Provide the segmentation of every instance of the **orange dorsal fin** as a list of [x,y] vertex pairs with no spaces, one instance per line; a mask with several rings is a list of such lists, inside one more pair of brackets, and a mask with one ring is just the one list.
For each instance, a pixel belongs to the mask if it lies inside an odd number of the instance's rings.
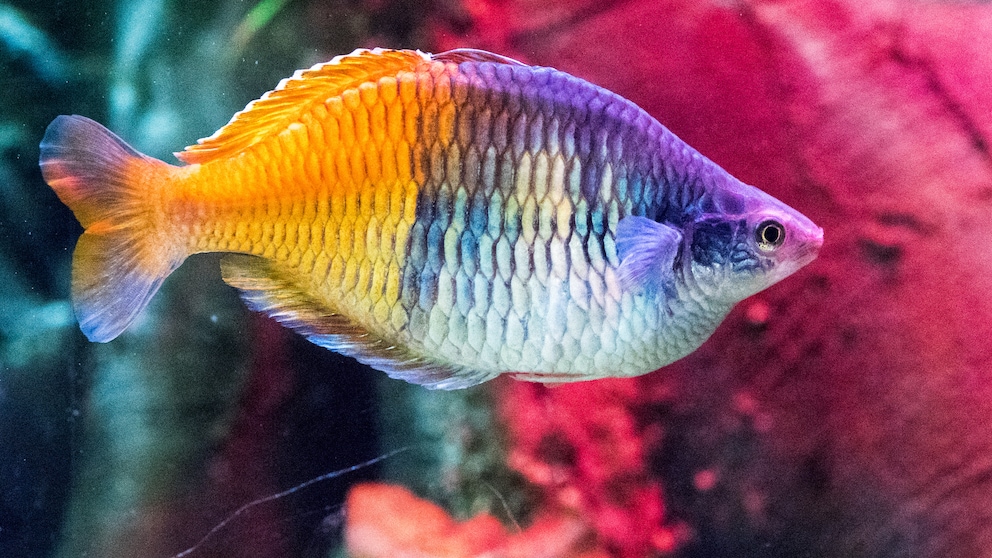
[[278,86],[234,115],[230,122],[211,135],[175,154],[178,159],[188,164],[203,163],[235,154],[262,140],[283,130],[315,103],[322,102],[360,84],[405,71],[411,71],[431,59],[429,55],[415,50],[358,49],[350,54],[340,56],[305,70],[298,70],[292,77],[282,80]]

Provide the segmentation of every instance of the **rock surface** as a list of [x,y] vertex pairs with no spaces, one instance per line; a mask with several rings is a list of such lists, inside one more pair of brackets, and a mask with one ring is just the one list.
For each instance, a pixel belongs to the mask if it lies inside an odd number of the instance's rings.
[[[486,2],[469,2],[474,24],[466,35],[439,32],[446,46],[469,44],[575,73],[634,100],[687,141],[733,173],[798,208],[824,227],[826,242],[819,259],[794,277],[742,304],[700,351],[667,369],[631,382],[639,395],[623,406],[642,419],[632,431],[643,434],[644,470],[665,489],[665,524],[685,523],[691,535],[680,556],[916,556],[976,557],[992,555],[992,345],[992,156],[988,147],[992,132],[992,63],[984,53],[992,28],[992,11],[986,4],[828,1],[662,2]],[[616,390],[611,384],[550,389],[545,406],[574,404],[576,390]],[[529,389],[515,388],[508,409],[531,400]],[[545,436],[569,437],[551,422]],[[645,538],[641,555],[651,552]]]

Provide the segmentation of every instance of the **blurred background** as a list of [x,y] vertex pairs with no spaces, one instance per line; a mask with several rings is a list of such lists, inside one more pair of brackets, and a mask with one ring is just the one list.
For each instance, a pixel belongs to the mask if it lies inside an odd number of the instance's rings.
[[[992,557],[992,57],[992,7],[986,2],[697,0],[429,0],[95,0],[86,2],[0,2],[0,505],[0,556],[23,557],[255,557],[584,557]],[[791,279],[741,304],[700,351],[665,369],[637,379],[583,383],[554,388],[502,379],[460,392],[433,392],[397,381],[314,346],[247,309],[221,280],[215,256],[192,257],[170,278],[140,321],[109,345],[89,344],[79,331],[68,301],[71,250],[82,229],[40,177],[37,148],[46,126],[57,114],[83,114],[103,123],[143,152],[167,160],[295,71],[362,46],[442,50],[469,45],[570,72],[633,99],[689,143],[742,179],[782,199],[824,227],[826,243],[819,259]],[[333,471],[331,478],[292,489]]]

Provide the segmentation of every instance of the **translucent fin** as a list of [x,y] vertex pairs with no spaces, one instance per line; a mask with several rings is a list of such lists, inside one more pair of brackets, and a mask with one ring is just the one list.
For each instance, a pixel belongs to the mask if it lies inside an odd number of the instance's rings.
[[429,55],[413,50],[358,49],[350,54],[336,57],[328,62],[315,65],[309,69],[297,71],[292,77],[282,80],[276,88],[251,103],[232,117],[231,121],[209,137],[205,138],[174,155],[185,163],[203,163],[235,154],[264,139],[282,131],[316,103],[320,103],[349,89],[405,70],[412,71],[429,60]]
[[665,287],[674,277],[673,265],[683,238],[679,230],[671,226],[638,216],[627,216],[618,221],[616,235],[616,248],[620,263],[618,273],[621,284],[624,288],[632,289]]
[[458,48],[431,56],[432,60],[456,64],[464,62],[486,62],[523,66],[526,65],[514,59],[487,51],[478,49],[466,48]]
[[221,263],[223,280],[241,291],[242,298],[252,310],[264,313],[318,345],[354,358],[393,377],[434,389],[458,389],[476,385],[494,377],[495,373],[479,371],[441,362],[429,355],[418,354],[392,340],[377,336],[307,292],[303,282],[290,271],[278,269],[272,261],[261,258],[231,253],[223,258]]
[[607,374],[587,374],[583,375],[577,374],[551,373],[529,372],[526,373],[516,372],[511,374],[515,380],[531,382],[537,383],[541,383],[548,387],[556,387],[567,383],[571,383],[601,379],[610,376]]
[[72,211],[85,229],[76,246],[73,258],[72,291],[74,309],[82,331],[91,341],[104,342],[114,339],[133,321],[158,289],[163,281],[182,261],[184,254],[177,254],[154,235],[148,220],[147,188],[165,180],[172,167],[137,152],[99,123],[81,116],[58,116],[48,127],[40,146],[40,165],[45,180]]

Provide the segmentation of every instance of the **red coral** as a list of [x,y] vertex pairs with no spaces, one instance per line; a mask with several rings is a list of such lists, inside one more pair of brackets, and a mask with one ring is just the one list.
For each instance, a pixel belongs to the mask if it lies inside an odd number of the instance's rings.
[[631,558],[672,553],[686,536],[683,529],[665,525],[661,489],[646,469],[645,445],[655,443],[660,431],[653,425],[644,430],[634,415],[645,397],[636,381],[608,380],[553,387],[502,379],[495,384],[499,400],[507,403],[499,410],[508,432],[508,462],[541,491],[541,505],[534,520],[521,532],[511,533],[493,517],[484,513],[459,524],[435,504],[421,500],[404,488],[384,485],[358,485],[348,495],[346,540],[349,551],[358,558],[412,557],[459,558],[486,556],[513,558],[606,558],[612,556]]
[[546,505],[552,509],[577,512],[590,523],[603,547],[622,557],[643,557],[652,551],[672,551],[672,532],[662,525],[664,509],[658,481],[649,478],[645,463],[645,434],[633,414],[643,400],[636,381],[620,380],[604,380],[549,388],[538,384],[510,381],[501,384],[499,400],[505,402],[500,412],[509,433],[509,464],[542,490]]
[[578,518],[564,516],[543,516],[522,532],[510,534],[497,519],[486,513],[458,523],[437,505],[419,498],[403,487],[381,484],[362,484],[354,487],[349,493],[346,504],[347,524],[345,535],[348,552],[355,558],[465,558],[485,556],[495,558],[605,558],[602,554],[585,548],[586,528]]

